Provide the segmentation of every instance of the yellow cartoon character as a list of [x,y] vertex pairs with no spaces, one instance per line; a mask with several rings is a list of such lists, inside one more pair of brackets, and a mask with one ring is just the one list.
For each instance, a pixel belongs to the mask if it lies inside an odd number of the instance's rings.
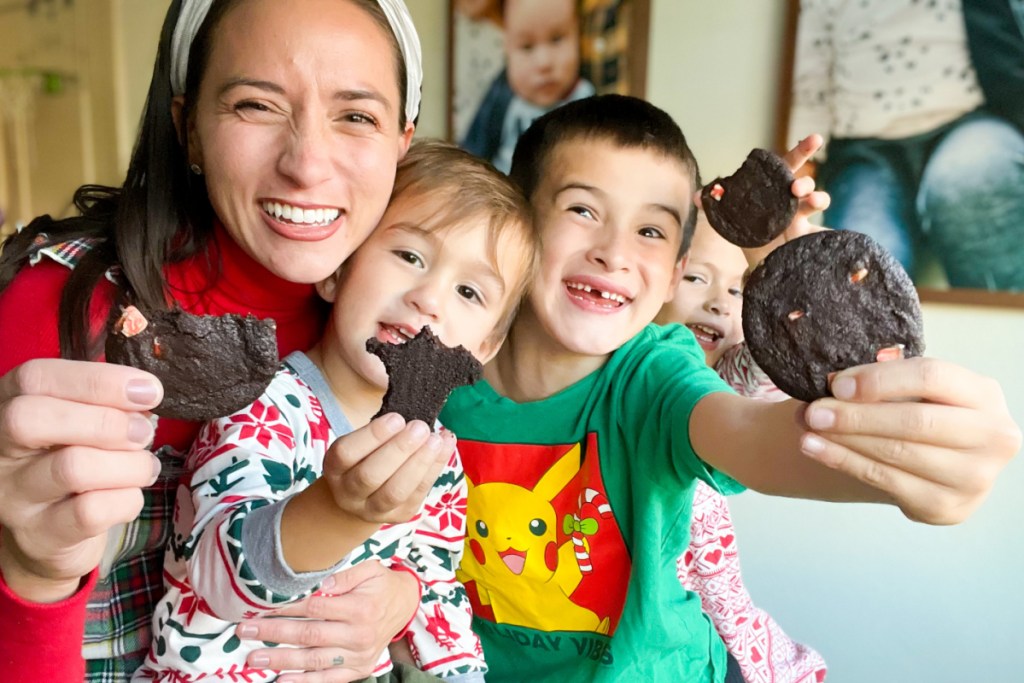
[[496,622],[534,628],[545,631],[578,631],[608,633],[610,620],[574,603],[569,597],[580,583],[583,576],[575,558],[572,540],[557,545],[556,512],[551,502],[579,472],[580,448],[578,443],[548,470],[532,490],[506,482],[492,482],[475,485],[466,477],[469,486],[466,548],[458,575],[463,584],[475,580],[480,601],[492,608]]

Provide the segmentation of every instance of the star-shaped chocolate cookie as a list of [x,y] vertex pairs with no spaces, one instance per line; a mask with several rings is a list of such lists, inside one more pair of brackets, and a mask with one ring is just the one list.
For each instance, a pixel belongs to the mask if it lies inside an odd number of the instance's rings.
[[453,348],[445,346],[426,325],[415,337],[403,344],[389,344],[372,337],[365,342],[367,350],[382,359],[390,381],[382,405],[375,418],[387,413],[396,412],[408,421],[421,420],[432,428],[452,389],[478,381],[482,372],[482,364],[461,345]]

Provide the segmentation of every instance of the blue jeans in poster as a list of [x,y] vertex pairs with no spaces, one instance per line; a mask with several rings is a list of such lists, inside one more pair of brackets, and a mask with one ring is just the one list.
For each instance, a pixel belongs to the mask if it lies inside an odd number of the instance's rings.
[[898,140],[862,139],[832,139],[818,177],[820,186],[831,194],[832,202],[824,217],[825,225],[839,229],[851,229],[868,234],[887,248],[913,277],[923,248],[935,254],[951,286],[995,290],[1024,290],[1024,133],[1003,119],[978,110],[932,132]]

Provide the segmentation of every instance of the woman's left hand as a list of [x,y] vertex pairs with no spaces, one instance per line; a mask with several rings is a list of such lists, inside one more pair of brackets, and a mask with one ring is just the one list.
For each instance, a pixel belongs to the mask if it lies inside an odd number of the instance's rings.
[[833,398],[821,399],[807,406],[803,419],[811,432],[801,437],[802,452],[827,466],[843,472],[887,494],[909,519],[934,524],[956,524],[966,519],[985,500],[1000,472],[1021,447],[1022,434],[1009,412],[999,383],[955,364],[932,358],[912,358],[864,365],[842,371],[832,379]]
[[[420,590],[416,577],[409,572],[392,570],[375,561],[367,561],[334,575],[321,589],[330,595],[316,595],[274,613],[274,617],[245,620],[237,627],[236,634],[244,640],[256,640],[297,646],[286,648],[268,648],[252,651],[246,660],[249,666],[280,671],[295,670],[307,672],[286,674],[277,680],[281,683],[347,683],[371,676],[379,657],[391,641],[410,621],[418,605]],[[282,616],[303,619],[281,619]]]

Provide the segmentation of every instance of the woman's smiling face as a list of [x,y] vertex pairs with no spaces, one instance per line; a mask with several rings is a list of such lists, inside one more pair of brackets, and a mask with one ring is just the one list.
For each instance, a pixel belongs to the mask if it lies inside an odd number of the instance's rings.
[[399,127],[401,100],[393,42],[382,26],[363,9],[351,2],[335,0],[246,0],[230,10],[215,28],[209,59],[189,123],[190,161],[203,169],[211,204],[225,228],[247,253],[278,276],[293,282],[316,282],[328,276],[362,243],[382,216],[393,186],[396,166],[411,141],[413,126]]

